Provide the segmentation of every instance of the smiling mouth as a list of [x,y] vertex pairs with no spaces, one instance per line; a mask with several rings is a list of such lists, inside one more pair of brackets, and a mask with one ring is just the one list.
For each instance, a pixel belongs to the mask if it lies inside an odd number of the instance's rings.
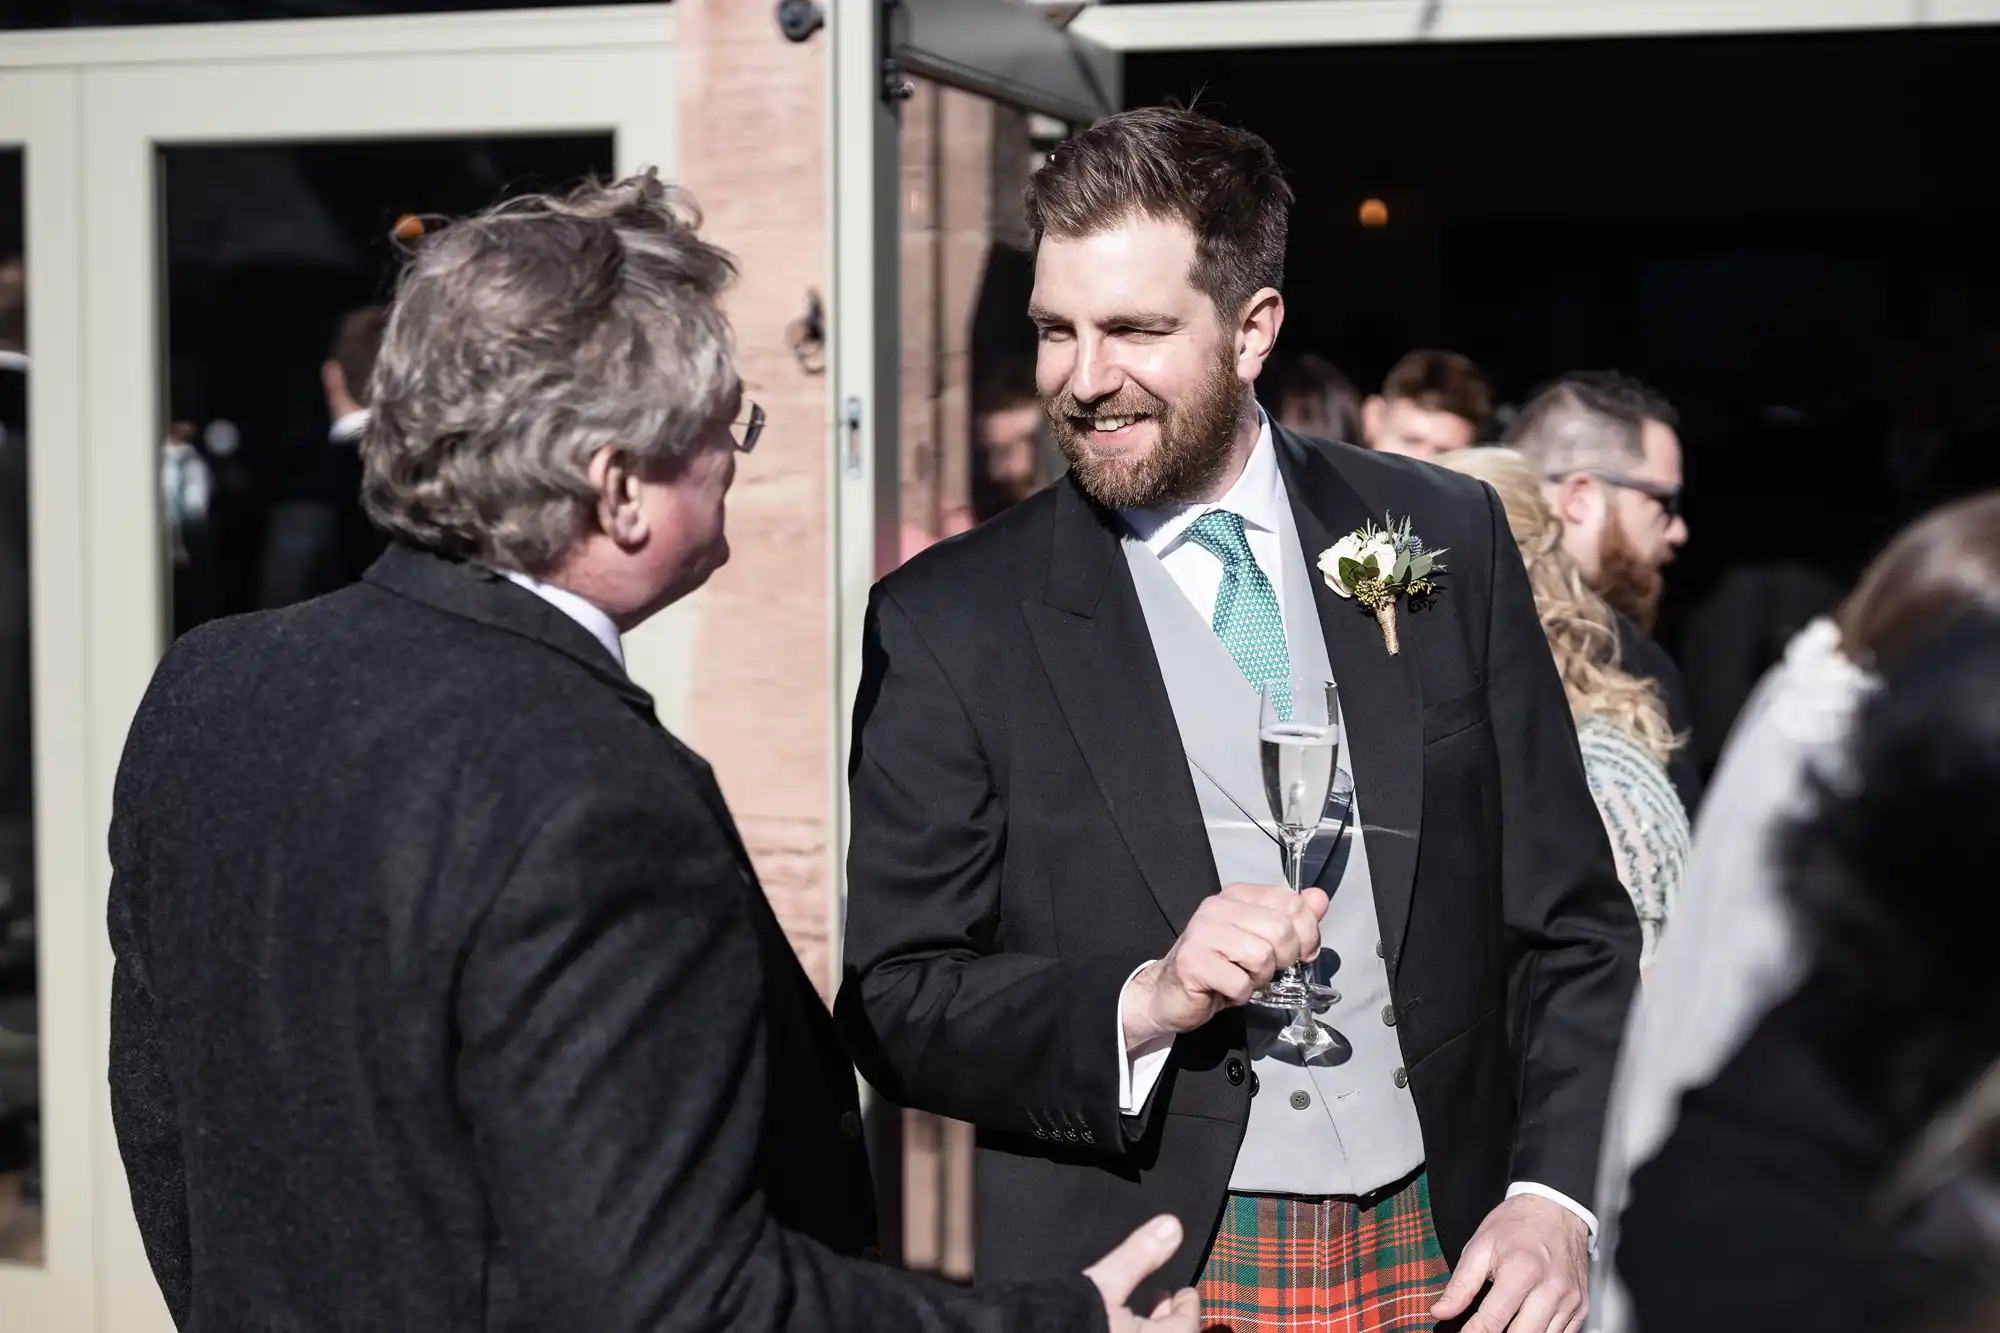
[[1127,438],[1138,425],[1148,419],[1144,414],[1108,415],[1074,418],[1078,425],[1093,438],[1095,442],[1108,443]]

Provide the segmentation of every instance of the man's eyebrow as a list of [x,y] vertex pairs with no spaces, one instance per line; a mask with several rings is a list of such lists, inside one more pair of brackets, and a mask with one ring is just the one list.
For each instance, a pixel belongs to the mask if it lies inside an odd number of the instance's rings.
[[[1174,316],[1158,312],[1114,312],[1096,321],[1101,328],[1129,328],[1152,332],[1171,332],[1183,327],[1184,321]],[[1067,322],[1063,317],[1039,305],[1031,304],[1028,310],[1029,319],[1038,325],[1059,325]]]

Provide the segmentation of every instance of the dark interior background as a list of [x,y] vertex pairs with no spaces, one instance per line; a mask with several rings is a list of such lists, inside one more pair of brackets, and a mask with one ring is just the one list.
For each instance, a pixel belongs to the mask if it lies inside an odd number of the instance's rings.
[[[2000,30],[1349,48],[1132,57],[1126,67],[1128,104],[1178,99],[1267,137],[1290,172],[1298,198],[1288,264],[1286,342],[1330,356],[1367,392],[1401,353],[1419,345],[1457,348],[1488,368],[1505,403],[1565,369],[1613,366],[1638,374],[1669,393],[1683,416],[1691,541],[1670,573],[1662,636],[1680,655],[1697,698],[1698,746],[1710,760],[1749,685],[1802,621],[1831,601],[1892,531],[1947,494],[2000,482],[2000,261],[1994,253],[2000,182],[1979,151],[1993,119],[1983,108],[2000,65]],[[1898,488],[1884,460],[1888,440],[1949,435],[1952,474]],[[1358,205],[1371,196],[1388,204],[1387,227],[1361,228]]]

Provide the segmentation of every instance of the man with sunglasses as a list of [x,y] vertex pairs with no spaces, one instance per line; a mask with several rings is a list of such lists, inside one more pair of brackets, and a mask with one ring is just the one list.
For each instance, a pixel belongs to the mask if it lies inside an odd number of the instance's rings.
[[[1678,666],[1652,637],[1664,583],[1663,571],[1690,535],[1681,511],[1682,459],[1675,412],[1663,396],[1637,380],[1614,371],[1573,372],[1536,391],[1509,427],[1502,441],[1520,452],[1544,476],[1546,496],[1565,526],[1565,545],[1591,587],[1619,614],[1621,659],[1626,670],[1658,683],[1672,727],[1683,736],[1691,729],[1691,710]],[[1691,746],[1684,745],[1667,765],[1690,815],[1698,803],[1700,782]]]

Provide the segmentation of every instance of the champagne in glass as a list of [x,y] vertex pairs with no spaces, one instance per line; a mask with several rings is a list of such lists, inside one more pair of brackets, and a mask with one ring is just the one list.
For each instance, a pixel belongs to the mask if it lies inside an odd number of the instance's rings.
[[[1305,853],[1324,816],[1337,764],[1340,713],[1337,690],[1332,682],[1314,680],[1270,681],[1260,689],[1259,743],[1266,796],[1286,852],[1289,888],[1301,893]],[[1311,1016],[1311,1010],[1332,1000],[1332,988],[1312,978],[1309,965],[1302,962],[1283,970],[1253,997],[1252,1003],[1291,1011],[1295,1017],[1280,1037],[1310,1054],[1329,1045],[1332,1037]]]

